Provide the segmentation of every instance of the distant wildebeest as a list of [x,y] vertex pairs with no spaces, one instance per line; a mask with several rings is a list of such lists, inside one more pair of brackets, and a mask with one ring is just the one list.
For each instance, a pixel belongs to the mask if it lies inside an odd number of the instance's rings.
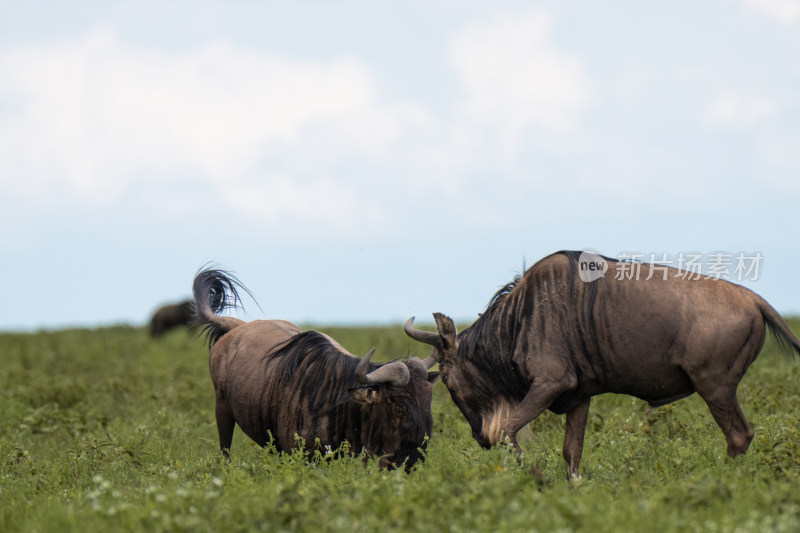
[[364,451],[371,457],[379,457],[380,467],[404,464],[407,470],[422,458],[433,423],[431,412],[432,386],[439,372],[427,372],[436,362],[431,356],[424,361],[414,358],[381,364],[370,362],[374,348],[361,358],[353,356],[334,340],[323,333],[312,331],[303,332],[292,323],[281,320],[257,320],[248,322],[218,314],[226,308],[237,307],[239,300],[237,289],[246,290],[235,278],[220,270],[207,269],[197,273],[193,285],[198,320],[205,328],[209,344],[209,368],[216,395],[216,417],[221,451],[228,456],[235,423],[257,444],[264,446],[270,443],[279,451],[292,450],[297,444],[296,436],[301,437],[307,446],[322,445],[337,449],[346,441],[354,454]]
[[[578,474],[591,396],[607,392],[626,394],[641,398],[655,408],[698,392],[726,437],[728,455],[734,457],[746,451],[754,435],[736,399],[737,385],[762,348],[767,326],[783,348],[800,353],[800,343],[774,308],[756,294],[740,285],[704,276],[693,280],[677,269],[639,264],[639,279],[610,275],[585,283],[579,275],[580,252],[564,251],[545,257],[494,295],[483,315],[458,335],[452,320],[443,314],[434,314],[437,333],[414,329],[412,316],[404,327],[409,336],[434,347],[432,356],[439,360],[441,377],[480,445],[487,448],[506,436],[521,455],[516,433],[546,410],[567,415],[563,452],[569,478]],[[610,271],[623,264],[605,257]]]
[[176,304],[164,305],[157,310],[152,317],[150,323],[150,336],[157,337],[162,335],[168,331],[179,326],[187,326],[191,327],[194,316],[193,303],[190,299]]

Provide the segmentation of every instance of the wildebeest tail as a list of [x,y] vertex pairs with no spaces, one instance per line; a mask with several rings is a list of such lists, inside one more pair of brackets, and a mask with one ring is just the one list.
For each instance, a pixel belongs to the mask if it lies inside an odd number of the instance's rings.
[[243,286],[236,277],[226,271],[210,268],[204,268],[199,271],[195,277],[193,284],[193,290],[195,315],[195,325],[202,328],[210,348],[224,335],[244,322],[238,318],[219,315],[227,309],[241,307],[241,299],[238,290],[243,290],[252,297],[247,288]]
[[761,313],[770,332],[776,340],[780,349],[785,353],[795,352],[800,355],[800,343],[781,316],[775,309],[764,300],[758,297],[758,305]]

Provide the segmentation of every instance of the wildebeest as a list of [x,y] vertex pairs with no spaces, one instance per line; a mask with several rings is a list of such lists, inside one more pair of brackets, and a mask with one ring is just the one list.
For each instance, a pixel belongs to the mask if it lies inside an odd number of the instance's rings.
[[157,337],[178,326],[192,326],[194,315],[193,303],[190,299],[179,303],[161,306],[153,315],[150,322],[150,336]]
[[[591,396],[607,392],[627,394],[643,399],[655,408],[698,392],[726,437],[728,455],[734,457],[746,451],[754,434],[737,402],[736,387],[762,348],[767,326],[782,348],[800,353],[800,343],[774,308],[755,293],[731,282],[703,276],[695,280],[680,270],[641,264],[638,280],[612,274],[586,283],[579,276],[580,252],[562,251],[545,257],[496,293],[480,318],[458,335],[450,317],[435,313],[437,333],[414,329],[412,316],[404,326],[408,336],[434,346],[433,355],[439,362],[442,381],[471,427],[474,439],[487,448],[506,436],[521,455],[516,433],[545,410],[567,415],[563,452],[568,478],[578,474]],[[618,262],[604,257],[611,269],[619,268]]]
[[223,271],[206,268],[194,278],[193,290],[199,323],[205,327],[209,344],[209,368],[216,395],[216,416],[220,449],[228,456],[235,424],[260,446],[270,443],[279,451],[294,449],[297,435],[309,446],[320,445],[338,449],[345,440],[353,453],[366,452],[368,456],[379,457],[380,467],[404,464],[407,471],[421,458],[433,425],[431,412],[432,386],[439,372],[427,372],[435,363],[434,358],[398,360],[383,365],[370,362],[374,349],[360,359],[352,355],[328,335],[313,331],[302,332],[295,324],[281,320],[258,320],[247,322],[228,316],[219,316],[220,311],[239,305],[237,288],[246,290],[235,278]]

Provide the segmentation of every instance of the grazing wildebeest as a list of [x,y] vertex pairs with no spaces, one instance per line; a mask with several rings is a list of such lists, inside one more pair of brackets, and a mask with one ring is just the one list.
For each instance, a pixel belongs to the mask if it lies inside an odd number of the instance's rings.
[[[558,414],[567,413],[563,452],[569,478],[578,474],[591,396],[607,392],[627,394],[643,399],[655,408],[698,392],[726,437],[728,455],[734,457],[746,451],[754,435],[735,397],[738,383],[763,346],[767,326],[783,348],[800,352],[800,344],[781,317],[765,300],[743,286],[708,277],[693,280],[678,269],[637,264],[641,271],[638,280],[615,275],[584,282],[579,274],[580,252],[561,251],[544,258],[498,292],[477,320],[458,335],[450,317],[435,313],[437,333],[414,329],[412,316],[404,326],[408,336],[435,347],[432,354],[439,362],[442,381],[471,427],[473,437],[486,448],[507,437],[518,453],[517,432],[547,409]],[[605,257],[611,270],[623,264]]]
[[433,422],[431,413],[432,385],[439,372],[427,372],[436,362],[434,358],[398,360],[383,365],[370,362],[374,349],[360,359],[350,354],[334,340],[323,333],[312,331],[303,332],[292,323],[281,320],[257,320],[246,323],[234,317],[218,315],[226,308],[236,307],[239,301],[237,288],[246,290],[235,278],[220,270],[205,269],[195,277],[193,288],[198,320],[205,328],[209,344],[209,368],[216,395],[216,417],[221,451],[228,456],[235,423],[256,443],[263,446],[271,442],[279,452],[296,447],[296,434],[309,446],[320,445],[337,449],[346,440],[354,454],[365,450],[368,456],[379,457],[381,467],[404,464],[407,471],[422,457]]
[[178,326],[191,326],[194,316],[193,304],[191,300],[187,300],[180,303],[162,306],[155,312],[150,322],[150,336],[157,337]]

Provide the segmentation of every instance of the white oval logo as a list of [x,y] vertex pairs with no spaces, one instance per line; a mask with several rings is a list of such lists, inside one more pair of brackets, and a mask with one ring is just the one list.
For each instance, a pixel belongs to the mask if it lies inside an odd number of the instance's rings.
[[579,275],[582,281],[587,282],[591,282],[605,276],[608,269],[608,263],[604,258],[592,252],[584,251],[579,257],[578,263]]

